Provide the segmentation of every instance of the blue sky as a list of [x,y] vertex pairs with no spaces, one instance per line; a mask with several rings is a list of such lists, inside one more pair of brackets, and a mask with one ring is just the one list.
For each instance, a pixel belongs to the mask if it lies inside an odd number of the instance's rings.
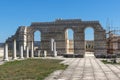
[[22,25],[27,26],[28,26],[32,23],[30,22],[36,22],[53,21],[58,18],[68,19],[72,18],[79,18],[83,20],[99,20],[101,24],[105,29],[106,27],[106,22],[108,17],[109,19],[109,20],[115,28],[116,27],[120,27],[120,0],[0,0],[0,42],[4,42],[5,40],[6,39],[15,33],[18,27]]

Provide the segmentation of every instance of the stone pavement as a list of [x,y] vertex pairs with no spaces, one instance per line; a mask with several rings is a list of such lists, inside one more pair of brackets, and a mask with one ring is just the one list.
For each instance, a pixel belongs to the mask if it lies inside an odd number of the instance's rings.
[[95,58],[93,54],[88,54],[84,56],[86,57],[84,58],[67,58],[61,63],[68,65],[69,65],[67,69],[63,71],[57,71],[53,73],[48,77],[44,80],[120,80],[120,65],[116,65],[106,64],[102,63],[100,60]]

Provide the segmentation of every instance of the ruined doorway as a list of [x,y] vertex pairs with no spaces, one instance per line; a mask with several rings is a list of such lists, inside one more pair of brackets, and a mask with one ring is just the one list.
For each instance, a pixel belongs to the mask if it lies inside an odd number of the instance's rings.
[[85,54],[94,54],[94,29],[91,27],[87,27],[87,29],[86,27],[84,31],[85,35],[85,44],[84,42],[85,46]]
[[34,51],[38,50],[40,48],[41,40],[41,32],[38,30],[34,32]]
[[66,29],[65,34],[65,40],[66,52],[68,54],[74,54],[74,33],[72,29]]

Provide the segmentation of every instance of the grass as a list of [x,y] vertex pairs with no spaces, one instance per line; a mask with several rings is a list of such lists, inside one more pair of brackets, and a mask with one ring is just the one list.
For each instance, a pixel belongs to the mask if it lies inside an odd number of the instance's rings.
[[62,61],[60,60],[44,59],[26,59],[28,60],[24,60],[18,61],[8,62],[2,65],[0,65],[0,80],[42,80],[46,77],[51,73],[56,70],[64,69],[68,66],[66,66],[62,64],[58,64]]
[[112,62],[107,62],[107,60],[100,60],[105,64],[110,64]]
[[109,62],[106,60],[100,60],[105,64],[120,64],[120,63],[114,63],[113,61]]

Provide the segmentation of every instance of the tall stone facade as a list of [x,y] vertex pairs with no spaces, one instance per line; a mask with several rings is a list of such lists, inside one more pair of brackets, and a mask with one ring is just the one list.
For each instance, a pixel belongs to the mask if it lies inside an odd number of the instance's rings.
[[[58,19],[52,22],[35,22],[31,24],[32,25],[26,27],[24,26],[19,27],[19,28],[16,33],[12,38],[16,38],[18,46],[18,50],[20,47],[20,45],[23,45],[25,50],[25,46],[28,46],[30,50],[33,48],[34,34],[36,31],[40,31],[41,33],[41,43],[39,48],[43,53],[45,49],[47,51],[47,55],[51,55],[51,39],[54,39],[56,43],[56,48],[58,55],[66,54],[66,44],[65,33],[66,29],[72,29],[74,33],[74,54],[78,54],[82,56],[84,56],[85,52],[85,32],[84,32],[87,27],[92,27],[94,30],[94,51],[96,56],[106,55],[106,36],[105,31],[100,24],[99,21],[83,21],[80,19],[68,19],[64,20],[60,19]],[[8,39],[7,42],[9,43],[10,40],[14,40],[12,39]]]

